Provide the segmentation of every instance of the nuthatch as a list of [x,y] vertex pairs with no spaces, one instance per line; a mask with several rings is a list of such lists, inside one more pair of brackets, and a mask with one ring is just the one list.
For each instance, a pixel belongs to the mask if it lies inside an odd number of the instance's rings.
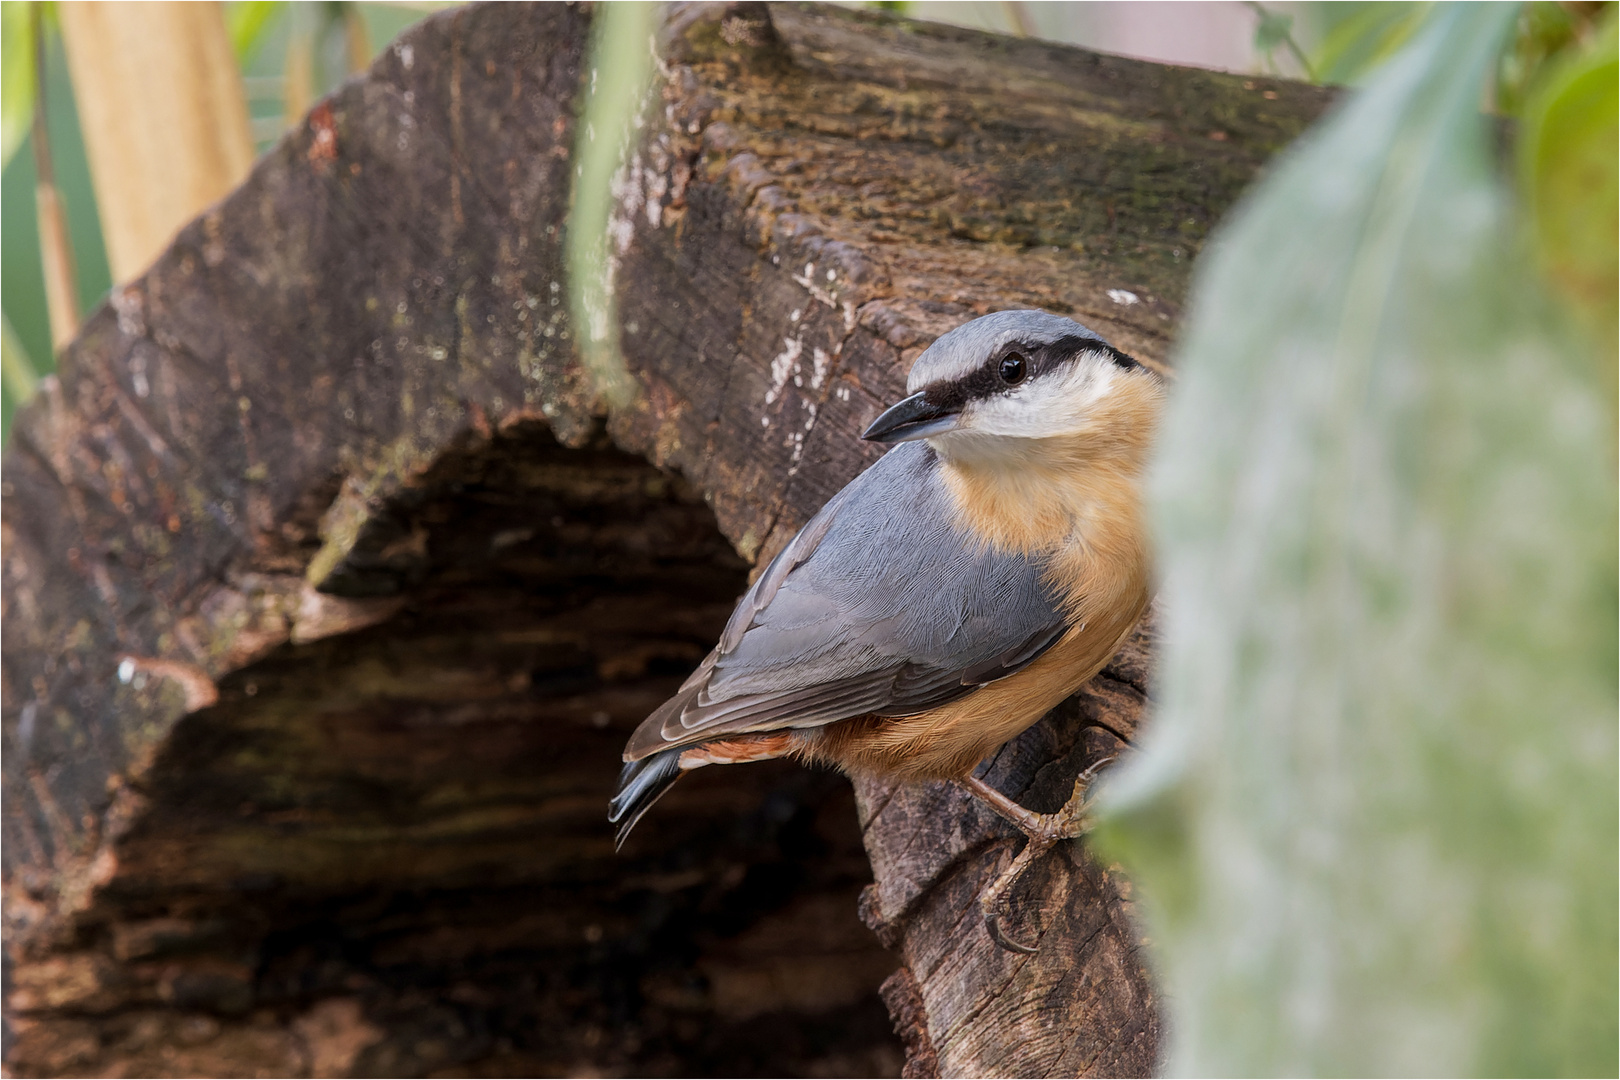
[[897,446],[834,496],[781,551],[740,600],[715,648],[674,695],[633,732],[610,813],[621,842],[652,804],[688,769],[792,755],[859,773],[910,781],[953,780],[1026,833],[1030,842],[980,900],[990,934],[1005,949],[1035,951],[1007,940],[999,926],[999,900],[1034,858],[1085,829],[1087,770],[1062,811],[1035,814],[971,774],[978,763],[1082,686],[1113,656],[1148,604],[1151,568],[1138,483],[1164,390],[1162,379],[1079,323],[1044,312],[1020,309],[981,317],[943,335],[919,357],[908,376],[908,396],[875,418],[862,438]]

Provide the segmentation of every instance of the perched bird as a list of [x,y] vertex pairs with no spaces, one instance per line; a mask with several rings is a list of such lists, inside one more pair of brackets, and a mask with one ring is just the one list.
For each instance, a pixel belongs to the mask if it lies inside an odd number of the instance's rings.
[[619,842],[686,769],[794,755],[856,774],[957,782],[1027,834],[1030,843],[980,900],[990,933],[1006,949],[1034,951],[1007,939],[1000,927],[999,901],[1030,862],[1059,841],[1084,831],[1086,774],[1066,806],[1055,814],[1035,814],[972,775],[975,765],[1083,685],[1112,657],[1148,604],[1151,567],[1138,485],[1164,391],[1163,379],[1077,322],[1033,309],[986,315],[942,335],[918,358],[909,374],[908,396],[875,418],[862,438],[896,446],[834,496],[783,549],[740,600],[715,648],[673,696],[640,725],[629,740],[609,820],[620,824]]

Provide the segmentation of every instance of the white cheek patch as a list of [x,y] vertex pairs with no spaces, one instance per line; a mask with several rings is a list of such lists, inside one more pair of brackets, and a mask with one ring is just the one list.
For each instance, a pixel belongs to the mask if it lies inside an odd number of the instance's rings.
[[1100,364],[1083,360],[1039,377],[1010,393],[975,402],[963,412],[964,429],[984,434],[1028,438],[1044,438],[1076,433],[1083,430],[1097,403],[1109,396],[1114,387],[1117,371],[1112,363]]

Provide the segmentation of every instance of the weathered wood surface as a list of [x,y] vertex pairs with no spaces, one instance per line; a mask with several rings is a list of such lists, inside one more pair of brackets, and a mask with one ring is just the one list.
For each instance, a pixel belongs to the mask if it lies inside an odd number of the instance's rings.
[[[847,783],[786,764],[707,770],[681,782],[616,857],[603,812],[623,737],[707,649],[748,574],[876,453],[854,435],[902,387],[906,366],[938,332],[989,309],[1032,305],[1072,314],[1146,360],[1163,361],[1191,261],[1214,219],[1325,103],[1311,88],[1170,68],[829,8],[737,5],[673,8],[643,143],[620,191],[616,277],[637,403],[606,410],[573,356],[560,259],[588,10],[496,4],[447,12],[412,30],[261,162],[249,180],[96,314],[17,427],[4,461],[4,816],[7,1066],[14,1074],[894,1073],[966,1075],[1126,1074],[1152,1069],[1160,1023],[1117,878],[1074,847],[1046,860],[1018,891],[1016,932],[1042,934],[1038,957],[997,952],[977,921],[974,892],[1013,850],[1007,830],[949,788],[858,785],[859,832]],[[989,775],[1012,795],[1054,806],[1078,766],[1131,737],[1144,694],[1148,644],[1139,638],[1092,687],[998,755]]]

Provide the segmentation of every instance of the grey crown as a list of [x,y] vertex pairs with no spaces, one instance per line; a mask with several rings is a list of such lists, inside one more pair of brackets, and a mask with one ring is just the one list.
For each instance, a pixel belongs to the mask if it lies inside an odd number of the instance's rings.
[[962,378],[980,367],[1001,348],[1015,340],[1031,348],[1054,344],[1066,338],[1094,339],[1099,345],[1107,346],[1106,340],[1088,328],[1068,318],[1032,309],[996,312],[966,323],[939,337],[914,364],[908,376],[907,393],[914,393],[933,383]]

